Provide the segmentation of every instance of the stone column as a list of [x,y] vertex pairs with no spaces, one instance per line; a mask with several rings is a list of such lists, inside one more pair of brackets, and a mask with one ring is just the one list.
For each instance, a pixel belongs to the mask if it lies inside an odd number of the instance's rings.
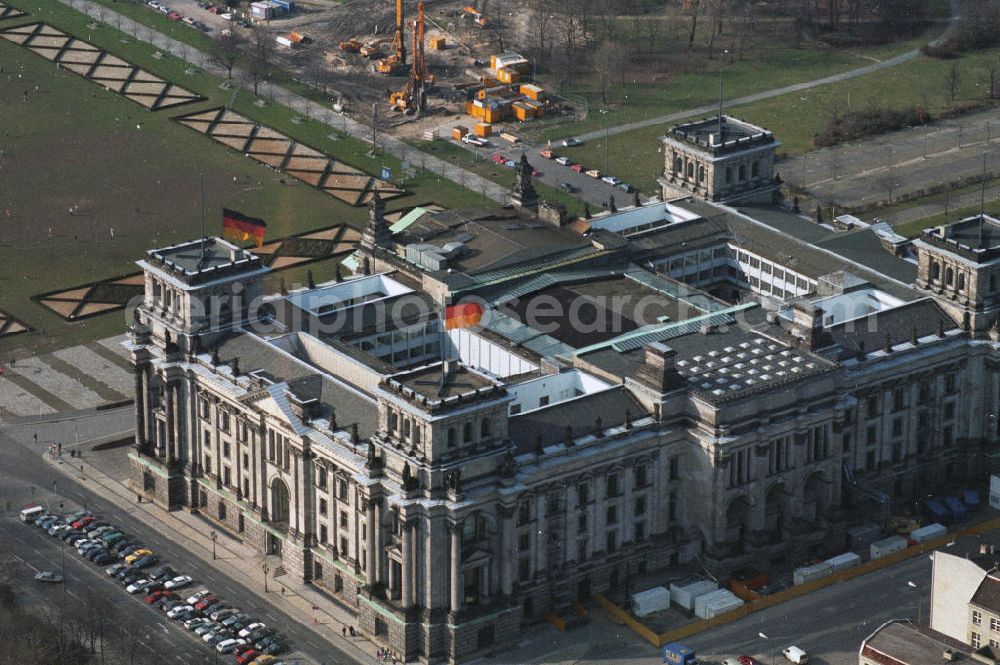
[[506,596],[512,595],[513,589],[513,583],[516,557],[514,552],[515,534],[514,516],[515,512],[514,507],[500,506],[500,512],[502,523],[501,528],[502,546],[502,555],[500,560],[501,570],[501,593]]
[[146,427],[146,416],[145,407],[146,403],[145,388],[144,384],[146,372],[145,366],[135,366],[135,413],[136,443],[139,449],[144,451],[147,442]]
[[459,526],[450,522],[448,526],[451,542],[450,598],[450,609],[452,613],[458,613],[462,608],[461,540],[461,530]]
[[169,392],[173,414],[173,418],[170,426],[173,431],[173,439],[171,455],[174,460],[181,460],[181,446],[182,430],[180,424],[181,419],[180,384],[175,383],[171,385]]
[[175,417],[173,384],[167,383],[165,387],[164,395],[166,402],[166,422],[165,426],[167,438],[165,454],[168,462],[172,462],[175,444],[175,430],[174,425]]
[[377,563],[375,548],[375,538],[376,522],[375,507],[373,502],[370,498],[365,506],[367,537],[365,544],[367,548],[366,563],[366,570],[369,589],[373,587],[377,581],[376,568]]
[[408,610],[413,606],[413,589],[414,577],[412,571],[414,570],[413,553],[413,536],[414,526],[410,523],[404,522],[402,526],[402,561],[401,598],[403,609]]
[[383,555],[382,530],[383,517],[382,510],[382,502],[381,498],[373,498],[375,519],[374,524],[374,529],[371,535],[372,549],[375,554],[375,562],[376,566],[374,572],[376,582],[383,582],[387,577],[382,568],[384,559]]

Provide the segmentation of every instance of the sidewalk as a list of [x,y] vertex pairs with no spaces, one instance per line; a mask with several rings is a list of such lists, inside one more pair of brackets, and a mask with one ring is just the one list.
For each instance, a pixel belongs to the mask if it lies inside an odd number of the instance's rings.
[[[214,75],[226,78],[226,70],[213,62],[205,53],[188,44],[179,41],[89,0],[59,0],[71,8],[137,39],[146,42]],[[382,148],[402,161],[411,161],[474,192],[479,193],[499,203],[506,203],[507,189],[494,182],[456,165],[408,145],[399,139],[383,134],[381,141]],[[370,141],[371,130],[359,122],[270,82],[260,82],[258,98],[267,98],[309,118],[318,120],[363,142]],[[236,67],[233,71],[234,82],[242,78],[242,67]]]
[[[341,630],[356,623],[350,614],[331,599],[289,575],[267,579],[268,593],[264,593],[264,575],[260,565],[247,565],[248,562],[263,562],[263,555],[222,533],[215,544],[217,558],[212,560],[211,524],[195,515],[182,511],[165,512],[151,504],[134,502],[136,495],[118,480],[109,476],[85,458],[68,458],[65,447],[63,456],[60,460],[45,459],[64,474],[80,481],[88,481],[89,489],[133,514],[140,515],[148,525],[170,536],[171,541],[204,561],[207,565],[240,581],[253,593],[270,605],[286,613],[308,628],[322,640],[334,644],[360,663],[373,662],[377,646],[362,636],[343,638]],[[331,657],[330,663],[340,663]]]

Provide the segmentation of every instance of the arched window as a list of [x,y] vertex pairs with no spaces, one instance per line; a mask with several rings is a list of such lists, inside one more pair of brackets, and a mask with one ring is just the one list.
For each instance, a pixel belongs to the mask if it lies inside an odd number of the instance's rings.
[[481,422],[481,431],[480,435],[482,439],[490,436],[491,427],[489,418],[484,418]]
[[447,435],[447,444],[450,448],[455,445],[457,436],[456,433],[456,429],[453,427],[449,427]]
[[705,179],[706,175],[706,171],[704,166],[703,165],[699,167],[699,173],[698,180],[702,183]]
[[746,179],[746,166],[742,164],[739,167],[739,180],[741,181],[745,181]]
[[388,428],[391,433],[396,430],[398,426],[398,417],[395,411],[389,410],[388,415]]
[[958,277],[958,289],[960,290],[964,290],[966,285],[965,275],[964,273],[960,273]]
[[472,422],[466,422],[464,426],[463,438],[463,442],[471,442],[474,437],[474,433],[473,426]]
[[411,422],[409,418],[403,418],[403,438],[409,438],[411,431]]
[[752,162],[751,173],[753,178],[759,177],[760,173],[760,163],[758,159]]
[[940,277],[940,264],[935,261],[931,261],[930,268],[930,276],[931,280],[938,280]]
[[422,428],[414,424],[413,431],[413,440],[415,444],[420,444],[422,440]]
[[952,268],[948,267],[945,272],[945,282],[948,286],[952,284],[954,279],[954,272]]
[[689,162],[688,161],[686,174],[687,178],[693,178],[694,176],[694,166],[693,162]]
[[682,160],[679,156],[675,156],[674,161],[674,167],[673,169],[675,173],[680,174],[683,168],[683,164]]
[[733,182],[733,166],[726,166],[726,183],[729,184]]

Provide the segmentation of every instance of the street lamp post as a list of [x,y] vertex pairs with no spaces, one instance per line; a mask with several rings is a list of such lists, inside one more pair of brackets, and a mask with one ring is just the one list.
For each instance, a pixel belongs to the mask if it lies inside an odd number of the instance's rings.
[[599,111],[604,117],[604,173],[607,174],[608,170],[608,117],[609,113],[607,109],[600,109]]
[[919,594],[919,588],[917,584],[912,581],[907,581],[907,586],[912,589],[916,591],[917,595],[916,603],[917,605],[917,624],[920,625],[922,617],[922,603]]
[[268,591],[267,576],[270,569],[267,563],[265,561],[262,565],[262,569],[264,577],[264,590],[266,594]]
[[774,647],[773,642],[764,632],[759,632],[758,636],[768,642],[770,649],[770,657],[771,665],[774,665]]
[[212,543],[212,557],[215,561],[217,557],[216,554],[216,542],[218,538],[218,533],[214,530],[210,532],[210,536]]

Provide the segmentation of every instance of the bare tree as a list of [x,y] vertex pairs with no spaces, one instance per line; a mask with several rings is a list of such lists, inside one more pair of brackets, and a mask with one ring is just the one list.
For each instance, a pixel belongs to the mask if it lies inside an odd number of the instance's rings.
[[249,82],[252,86],[254,94],[258,94],[259,85],[269,77],[271,63],[274,47],[274,43],[265,27],[258,24],[251,29],[245,52],[246,63],[245,72]]
[[948,100],[950,106],[954,104],[961,79],[961,75],[957,64],[952,64],[949,68],[945,76],[945,90]]
[[612,79],[616,74],[622,76],[627,55],[619,43],[609,40],[605,40],[594,53],[594,69],[598,76],[598,83],[603,103],[607,104],[608,100],[607,95]]
[[231,32],[227,35],[220,32],[213,40],[209,55],[211,61],[225,68],[229,79],[232,79],[232,71],[236,64],[246,55],[248,47],[247,40],[237,33]]
[[693,51],[700,9],[700,0],[684,0],[684,8],[689,14],[691,18],[691,22],[688,37],[688,49]]
[[997,97],[997,81],[998,73],[1000,73],[1000,57],[992,59],[987,65],[988,83],[988,99],[994,99]]

